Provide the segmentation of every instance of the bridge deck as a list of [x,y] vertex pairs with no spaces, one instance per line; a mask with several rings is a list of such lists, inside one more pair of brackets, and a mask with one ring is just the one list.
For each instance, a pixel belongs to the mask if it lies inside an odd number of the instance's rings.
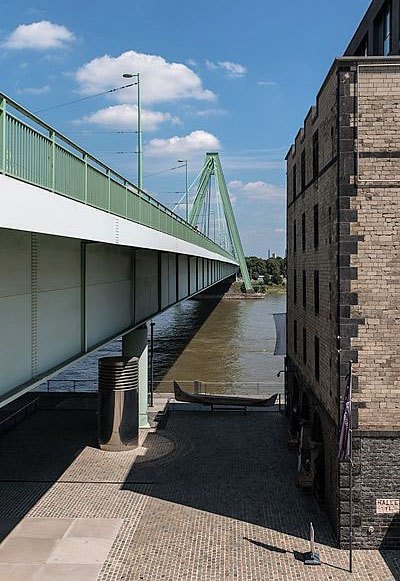
[[66,197],[87,205],[196,245],[227,258],[234,259],[231,254],[159,202],[91,154],[6,96],[0,92],[0,173]]

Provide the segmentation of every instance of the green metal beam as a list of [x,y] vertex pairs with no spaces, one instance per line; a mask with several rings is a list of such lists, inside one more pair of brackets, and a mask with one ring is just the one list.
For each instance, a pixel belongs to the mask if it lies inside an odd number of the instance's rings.
[[176,237],[210,251],[230,260],[234,257],[228,252],[176,214],[119,174],[43,121],[0,92],[0,173],[7,175],[73,199],[77,201]]
[[206,196],[207,190],[208,185],[211,177],[214,173],[214,166],[213,159],[208,157],[211,154],[206,154],[206,159],[202,170],[199,178],[199,182],[195,199],[189,217],[189,223],[193,226],[197,226],[198,221],[201,209],[203,207]]
[[248,292],[253,290],[249,275],[242,245],[227,187],[221,164],[218,153],[213,152],[206,154],[205,162],[201,173],[194,203],[190,213],[189,222],[192,226],[196,227],[197,225],[201,209],[206,199],[207,189],[211,178],[214,174],[216,180],[230,237],[233,245],[235,256],[239,263],[246,291]]

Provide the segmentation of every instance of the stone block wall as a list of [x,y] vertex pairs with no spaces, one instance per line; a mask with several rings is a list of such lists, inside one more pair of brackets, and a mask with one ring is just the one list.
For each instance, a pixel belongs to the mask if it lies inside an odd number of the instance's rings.
[[357,279],[351,282],[351,291],[358,295],[358,304],[351,307],[352,316],[365,319],[365,325],[359,327],[358,336],[352,339],[352,348],[358,351],[358,360],[354,370],[358,378],[358,428],[364,430],[400,430],[400,108],[400,62],[391,64],[362,65],[358,66],[358,151],[359,162],[357,181],[357,196],[352,199],[351,208],[357,215],[357,221],[351,225],[351,233],[360,239],[357,253],[351,256],[351,266],[357,269]]
[[[337,125],[336,102],[336,76],[333,72],[325,83],[318,97],[317,106],[311,109],[306,119],[304,127],[298,134],[294,145],[288,155],[288,202],[287,221],[288,243],[288,322],[288,354],[300,370],[303,378],[311,387],[316,397],[334,420],[337,420],[338,395],[335,389],[337,373],[337,361],[336,338],[337,334],[336,315],[337,280],[336,272],[337,238],[336,234],[337,226],[336,192],[337,188]],[[317,176],[313,175],[313,137],[318,131],[319,151],[319,170]],[[315,313],[314,270],[319,272],[319,313]],[[316,378],[314,344],[315,336],[319,339],[320,348],[319,367],[319,379]],[[318,205],[318,247],[314,243],[314,207]],[[301,183],[301,159],[305,151],[305,188]],[[307,352],[305,364],[303,361],[303,329],[306,329]],[[306,306],[303,305],[303,270],[306,274]],[[302,248],[302,220],[305,215],[305,249]],[[295,320],[297,324],[297,351],[294,344],[294,324]],[[296,196],[293,191],[293,172],[296,167]],[[297,289],[297,300],[294,304],[295,282]],[[296,242],[293,238],[296,229]]]
[[[376,500],[397,501],[400,497],[399,473],[400,469],[400,177],[400,61],[339,59],[331,70],[318,96],[317,109],[312,109],[288,156],[288,266],[289,270],[288,329],[289,403],[296,384],[307,397],[313,417],[316,413],[321,420],[325,452],[326,506],[336,525],[340,547],[348,546],[349,504],[349,464],[336,461],[340,412],[350,360],[353,360],[353,424],[354,430],[353,463],[353,523],[355,547],[400,547],[399,513],[381,514],[377,509]],[[320,143],[320,165],[318,177],[312,178],[312,136],[318,127]],[[306,187],[300,189],[300,173],[297,182],[300,191],[293,195],[293,168],[300,172],[301,151],[306,150]],[[310,274],[315,270],[320,270],[320,314],[313,313],[313,285]],[[313,208],[316,203],[319,208],[320,243],[318,249],[313,248]],[[315,377],[313,346],[314,334],[320,337],[320,380]],[[307,272],[306,309],[302,304],[302,270]],[[301,230],[303,212],[306,216],[306,250],[302,250]],[[307,362],[303,363],[302,328],[307,328]],[[294,304],[294,271],[297,271],[297,303]],[[297,354],[294,347],[294,320],[297,320]],[[295,220],[297,234],[296,251],[293,238]],[[333,135],[336,141],[336,148],[329,139]]]

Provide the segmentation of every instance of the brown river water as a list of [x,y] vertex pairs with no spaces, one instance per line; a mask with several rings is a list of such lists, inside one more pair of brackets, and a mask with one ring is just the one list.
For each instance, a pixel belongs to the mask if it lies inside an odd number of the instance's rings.
[[[193,390],[193,380],[202,381],[201,391],[266,395],[277,392],[283,393],[283,374],[277,379],[277,373],[283,369],[283,357],[273,355],[275,344],[275,330],[273,314],[286,311],[286,297],[281,293],[262,299],[219,299],[200,296],[183,302],[154,318],[154,384],[157,391],[172,392],[172,380],[180,381],[184,389]],[[118,339],[61,372],[51,383],[51,390],[71,390],[73,386],[79,391],[96,389],[97,361],[99,357],[119,354],[122,340]]]

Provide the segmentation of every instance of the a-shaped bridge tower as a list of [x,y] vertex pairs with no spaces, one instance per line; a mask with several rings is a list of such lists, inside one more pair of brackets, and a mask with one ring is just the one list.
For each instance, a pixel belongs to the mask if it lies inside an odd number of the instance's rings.
[[[214,152],[206,153],[205,162],[199,178],[196,196],[189,217],[189,223],[198,229],[202,210],[204,218],[203,224],[206,235],[210,236],[211,192],[211,181],[215,179],[215,190],[214,201],[217,208],[222,208],[217,218],[218,233],[220,237],[219,243],[233,254],[239,263],[246,291],[247,292],[252,291],[252,287],[246,263],[242,245],[233,210],[227,186],[218,153]],[[221,238],[221,234],[225,234],[225,240]]]

